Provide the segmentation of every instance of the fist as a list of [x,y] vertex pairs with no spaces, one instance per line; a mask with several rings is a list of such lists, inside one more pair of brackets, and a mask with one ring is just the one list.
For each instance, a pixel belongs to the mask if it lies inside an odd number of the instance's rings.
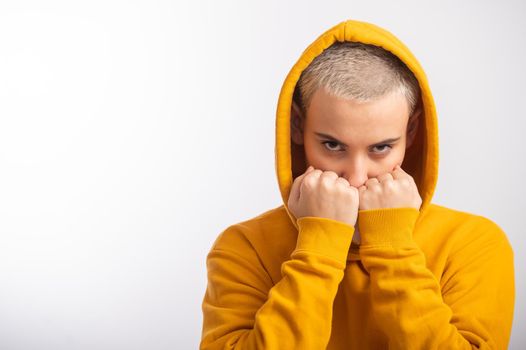
[[310,216],[327,218],[339,221],[354,226],[356,222],[358,213],[359,199],[358,189],[354,187],[345,179],[338,176],[334,171],[323,171],[310,166],[305,173],[297,177],[294,181],[291,190],[288,202],[288,207],[292,214],[298,219],[302,217]]
[[392,172],[381,175],[376,178],[371,178],[362,186],[358,187],[359,195],[359,210],[386,208],[411,207],[415,208],[419,210],[422,203],[416,184],[413,178],[408,174],[398,165]]

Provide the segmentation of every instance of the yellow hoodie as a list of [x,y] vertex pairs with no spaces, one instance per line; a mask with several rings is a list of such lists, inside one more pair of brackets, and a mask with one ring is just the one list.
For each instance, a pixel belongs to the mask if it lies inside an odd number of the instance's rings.
[[[285,79],[277,105],[275,154],[278,183],[284,204],[249,220],[229,226],[218,236],[207,257],[208,284],[202,305],[203,325],[200,349],[506,349],[510,336],[515,298],[513,252],[505,234],[498,225],[484,217],[451,209],[431,203],[438,175],[438,138],[436,110],[424,71],[407,47],[389,32],[369,23],[350,20],[338,24],[321,35],[304,51]],[[317,55],[336,41],[356,41],[380,46],[398,56],[416,76],[421,88],[424,113],[415,151],[406,154],[402,168],[415,179],[422,201],[421,209],[405,208],[359,210],[357,223],[361,238],[359,246],[351,241],[356,228],[342,222],[321,217],[303,217],[297,220],[286,207],[293,179],[306,170],[300,151],[290,145],[290,115],[293,92],[301,73]]]

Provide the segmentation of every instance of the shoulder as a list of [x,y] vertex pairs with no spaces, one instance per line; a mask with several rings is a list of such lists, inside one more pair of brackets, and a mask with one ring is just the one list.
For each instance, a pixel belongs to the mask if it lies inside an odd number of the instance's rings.
[[283,233],[293,231],[294,228],[283,205],[266,211],[252,218],[235,223],[225,228],[218,236],[213,244],[212,249],[231,249],[236,247],[240,242],[244,241],[247,243],[254,242],[254,244],[282,235]]
[[262,269],[270,278],[275,284],[281,277],[281,264],[285,261],[290,259],[290,255],[295,248],[298,234],[287,213],[285,207],[283,205],[264,212],[252,218],[231,225],[224,229],[218,236],[213,244],[207,258],[219,255],[231,262],[236,259],[240,259],[246,262],[255,269]]
[[426,227],[426,232],[431,230],[446,236],[442,238],[446,238],[452,245],[452,252],[464,248],[481,248],[486,246],[499,247],[511,251],[511,246],[504,230],[494,221],[481,215],[451,208],[435,204],[431,204],[422,219],[422,226]]
[[[432,224],[427,227],[429,232],[435,233],[435,237],[440,236],[431,247],[428,246],[427,253],[432,259],[426,258],[427,262],[431,261],[431,268],[440,282],[441,292],[447,304],[453,307],[460,308],[461,304],[472,305],[478,303],[486,308],[494,307],[498,304],[501,312],[499,316],[507,318],[513,311],[514,285],[514,253],[506,235],[502,228],[492,220],[481,215],[452,209],[437,205],[433,205],[430,209],[428,223]],[[502,297],[504,301],[497,301]],[[506,310],[502,311],[503,306]]]

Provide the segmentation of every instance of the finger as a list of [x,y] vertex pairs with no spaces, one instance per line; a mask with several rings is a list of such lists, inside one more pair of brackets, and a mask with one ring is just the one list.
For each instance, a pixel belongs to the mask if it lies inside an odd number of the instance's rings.
[[340,183],[347,186],[350,186],[350,184],[346,179],[342,177],[338,177],[336,180],[336,183]]
[[306,172],[295,178],[294,180],[291,188],[289,197],[296,201],[298,200],[300,195],[300,191],[299,190],[304,177],[308,174],[313,171],[314,167],[309,167]]
[[380,182],[389,181],[387,180],[392,180],[394,179],[392,175],[390,174],[392,173],[386,173],[384,174],[383,174],[377,177],[377,178],[379,181]]
[[321,174],[321,178],[324,179],[330,179],[334,181],[340,177],[333,171],[325,171]]
[[299,200],[300,195],[301,193],[300,191],[301,185],[305,176],[311,173],[313,173],[312,177],[313,176],[318,177],[321,175],[322,171],[313,167],[311,164],[304,173],[294,179],[293,185],[292,185],[289,197],[293,198],[295,201]]
[[367,186],[363,185],[359,187],[358,190],[360,195],[364,192],[365,192],[367,188],[365,187]]
[[320,169],[315,169],[309,173],[310,175],[311,176],[316,179],[319,179],[324,172]]
[[377,178],[371,178],[367,180],[364,185],[367,187],[377,185],[375,184],[379,184],[379,182]]
[[405,172],[398,164],[395,168],[395,170],[391,173],[394,179],[399,179],[409,176],[411,176]]

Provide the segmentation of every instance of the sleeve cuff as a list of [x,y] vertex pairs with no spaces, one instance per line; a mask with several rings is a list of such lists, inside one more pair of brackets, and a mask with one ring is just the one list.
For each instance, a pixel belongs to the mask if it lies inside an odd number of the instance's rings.
[[390,245],[392,246],[403,245],[413,240],[413,229],[420,213],[416,208],[405,207],[403,208],[386,208],[378,209],[360,210],[358,214],[358,228],[360,232],[362,246],[369,245]]
[[331,258],[345,264],[352,238],[355,228],[352,226],[343,222],[331,219],[319,217],[303,217],[296,220],[299,228],[299,233],[296,247],[296,251],[301,250],[314,252]]

